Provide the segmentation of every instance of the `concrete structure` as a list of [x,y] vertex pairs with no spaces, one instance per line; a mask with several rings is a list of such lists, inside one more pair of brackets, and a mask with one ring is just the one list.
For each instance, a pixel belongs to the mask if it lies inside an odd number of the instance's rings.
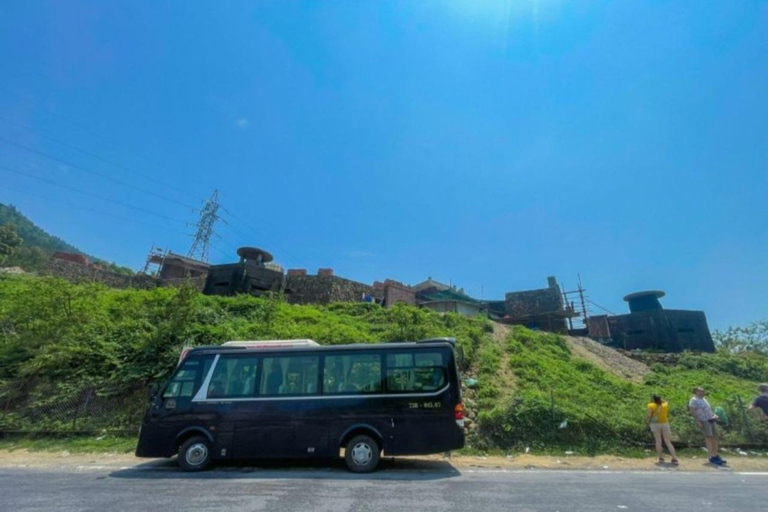
[[704,312],[684,310],[664,310],[658,299],[666,295],[661,291],[648,291],[630,294],[623,298],[629,303],[631,313],[625,315],[609,316],[606,319],[610,333],[610,345],[627,350],[646,349],[674,352],[685,350],[708,352],[714,352],[715,348]]
[[482,302],[471,302],[459,300],[438,300],[440,301],[421,302],[420,307],[442,313],[451,312],[457,313],[466,316],[473,316],[483,314],[487,311],[487,307]]
[[237,252],[241,260],[237,263],[210,266],[203,293],[210,295],[234,295],[240,293],[247,293],[253,295],[262,295],[268,292],[282,293],[285,289],[285,277],[282,272],[269,268],[265,265],[273,260],[273,256],[266,251],[251,247],[240,247]]
[[520,325],[524,325],[531,328],[563,333],[567,332],[566,318],[578,316],[569,305],[565,304],[561,290],[554,276],[549,276],[548,281],[548,288],[508,293],[505,296],[505,306],[506,314],[502,320],[506,323]]

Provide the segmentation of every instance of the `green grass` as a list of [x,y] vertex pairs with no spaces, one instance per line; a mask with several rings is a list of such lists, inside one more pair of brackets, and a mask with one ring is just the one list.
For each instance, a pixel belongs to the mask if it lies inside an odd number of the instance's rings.
[[[509,357],[510,370],[514,375],[514,383],[493,382],[481,385],[480,397],[484,387],[491,390],[515,384],[514,398],[509,402],[501,401],[480,411],[479,423],[487,447],[521,448],[527,445],[537,450],[562,449],[598,453],[626,450],[652,442],[652,437],[644,421],[645,407],[652,393],[659,393],[669,401],[672,426],[677,438],[687,443],[698,443],[702,438],[687,411],[687,403],[693,387],[701,385],[710,391],[709,399],[713,407],[723,406],[731,421],[731,429],[723,431],[722,440],[727,443],[768,443],[768,431],[756,421],[749,421],[752,430],[750,439],[736,397],[741,396],[745,401],[754,394],[758,380],[750,379],[768,371],[768,359],[763,356],[718,354],[684,355],[676,367],[654,366],[642,383],[635,383],[615,376],[589,362],[573,356],[562,337],[517,327],[510,332],[504,348]],[[487,359],[482,348],[480,362]]]
[[[528,447],[537,452],[603,453],[629,451],[653,441],[644,421],[645,407],[652,393],[659,393],[669,401],[673,432],[683,441],[694,443],[702,440],[685,407],[694,385],[708,388],[712,405],[724,407],[732,422],[732,430],[724,432],[724,443],[768,443],[768,429],[752,420],[746,425],[735,397],[740,396],[747,402],[755,392],[756,384],[768,374],[768,357],[751,354],[683,354],[674,368],[655,363],[642,383],[627,381],[571,354],[565,339],[556,335],[515,327],[503,343],[492,338],[493,326],[487,319],[437,313],[400,304],[390,309],[363,303],[340,303],[323,306],[292,306],[280,298],[226,297],[205,296],[192,289],[116,290],[93,284],[74,284],[50,278],[0,276],[0,406],[0,430],[66,430],[74,427],[70,412],[77,411],[77,429],[134,430],[146,403],[145,384],[165,381],[175,366],[182,346],[210,345],[238,339],[312,338],[323,344],[409,340],[441,336],[456,336],[461,371],[478,378],[477,390],[472,391],[478,427],[470,439],[474,450],[520,450]],[[80,415],[83,391],[108,388],[115,391],[109,395],[111,406],[95,414]],[[74,439],[70,442],[94,449],[110,444],[108,438],[98,440]],[[745,427],[752,426],[751,439]]]
[[92,437],[73,436],[69,437],[53,437],[49,436],[41,437],[27,437],[13,436],[0,439],[0,450],[12,451],[22,449],[39,452],[57,452],[66,451],[70,453],[132,453],[136,447],[137,439],[133,437],[102,436]]

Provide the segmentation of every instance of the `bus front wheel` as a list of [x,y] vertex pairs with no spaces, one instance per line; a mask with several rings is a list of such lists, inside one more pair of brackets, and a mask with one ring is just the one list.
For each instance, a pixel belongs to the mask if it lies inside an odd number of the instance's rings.
[[201,471],[205,469],[210,465],[212,460],[211,455],[211,445],[207,438],[200,436],[194,436],[182,443],[178,452],[178,463],[182,470],[187,471]]
[[367,435],[357,435],[348,442],[345,448],[345,461],[347,466],[350,471],[358,473],[365,473],[373,471],[378,466],[380,455],[380,448],[377,442],[371,437]]

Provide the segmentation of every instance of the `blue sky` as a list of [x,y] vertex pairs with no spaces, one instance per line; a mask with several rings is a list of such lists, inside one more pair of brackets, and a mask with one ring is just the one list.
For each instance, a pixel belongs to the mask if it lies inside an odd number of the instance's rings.
[[216,188],[231,218],[220,230],[210,257],[215,263],[234,260],[234,247],[253,244],[271,250],[286,267],[333,267],[339,275],[366,282],[388,278],[414,283],[430,277],[462,286],[476,296],[501,299],[506,291],[543,287],[549,274],[572,288],[580,272],[591,299],[612,311],[625,312],[624,293],[656,287],[667,291],[666,308],[705,309],[714,329],[768,318],[768,2],[644,2],[476,1],[339,1],[131,2],[5,2],[0,13],[0,201],[14,204],[42,227],[94,255],[140,268],[152,243],[184,253],[189,247],[195,207]]

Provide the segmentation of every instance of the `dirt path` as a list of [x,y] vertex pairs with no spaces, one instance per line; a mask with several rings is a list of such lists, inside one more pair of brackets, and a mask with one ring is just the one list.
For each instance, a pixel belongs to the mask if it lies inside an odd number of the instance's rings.
[[564,336],[573,354],[583,359],[590,361],[605,370],[617,376],[631,380],[635,382],[641,382],[650,369],[647,365],[626,356],[611,348],[605,346],[589,338],[581,337]]

